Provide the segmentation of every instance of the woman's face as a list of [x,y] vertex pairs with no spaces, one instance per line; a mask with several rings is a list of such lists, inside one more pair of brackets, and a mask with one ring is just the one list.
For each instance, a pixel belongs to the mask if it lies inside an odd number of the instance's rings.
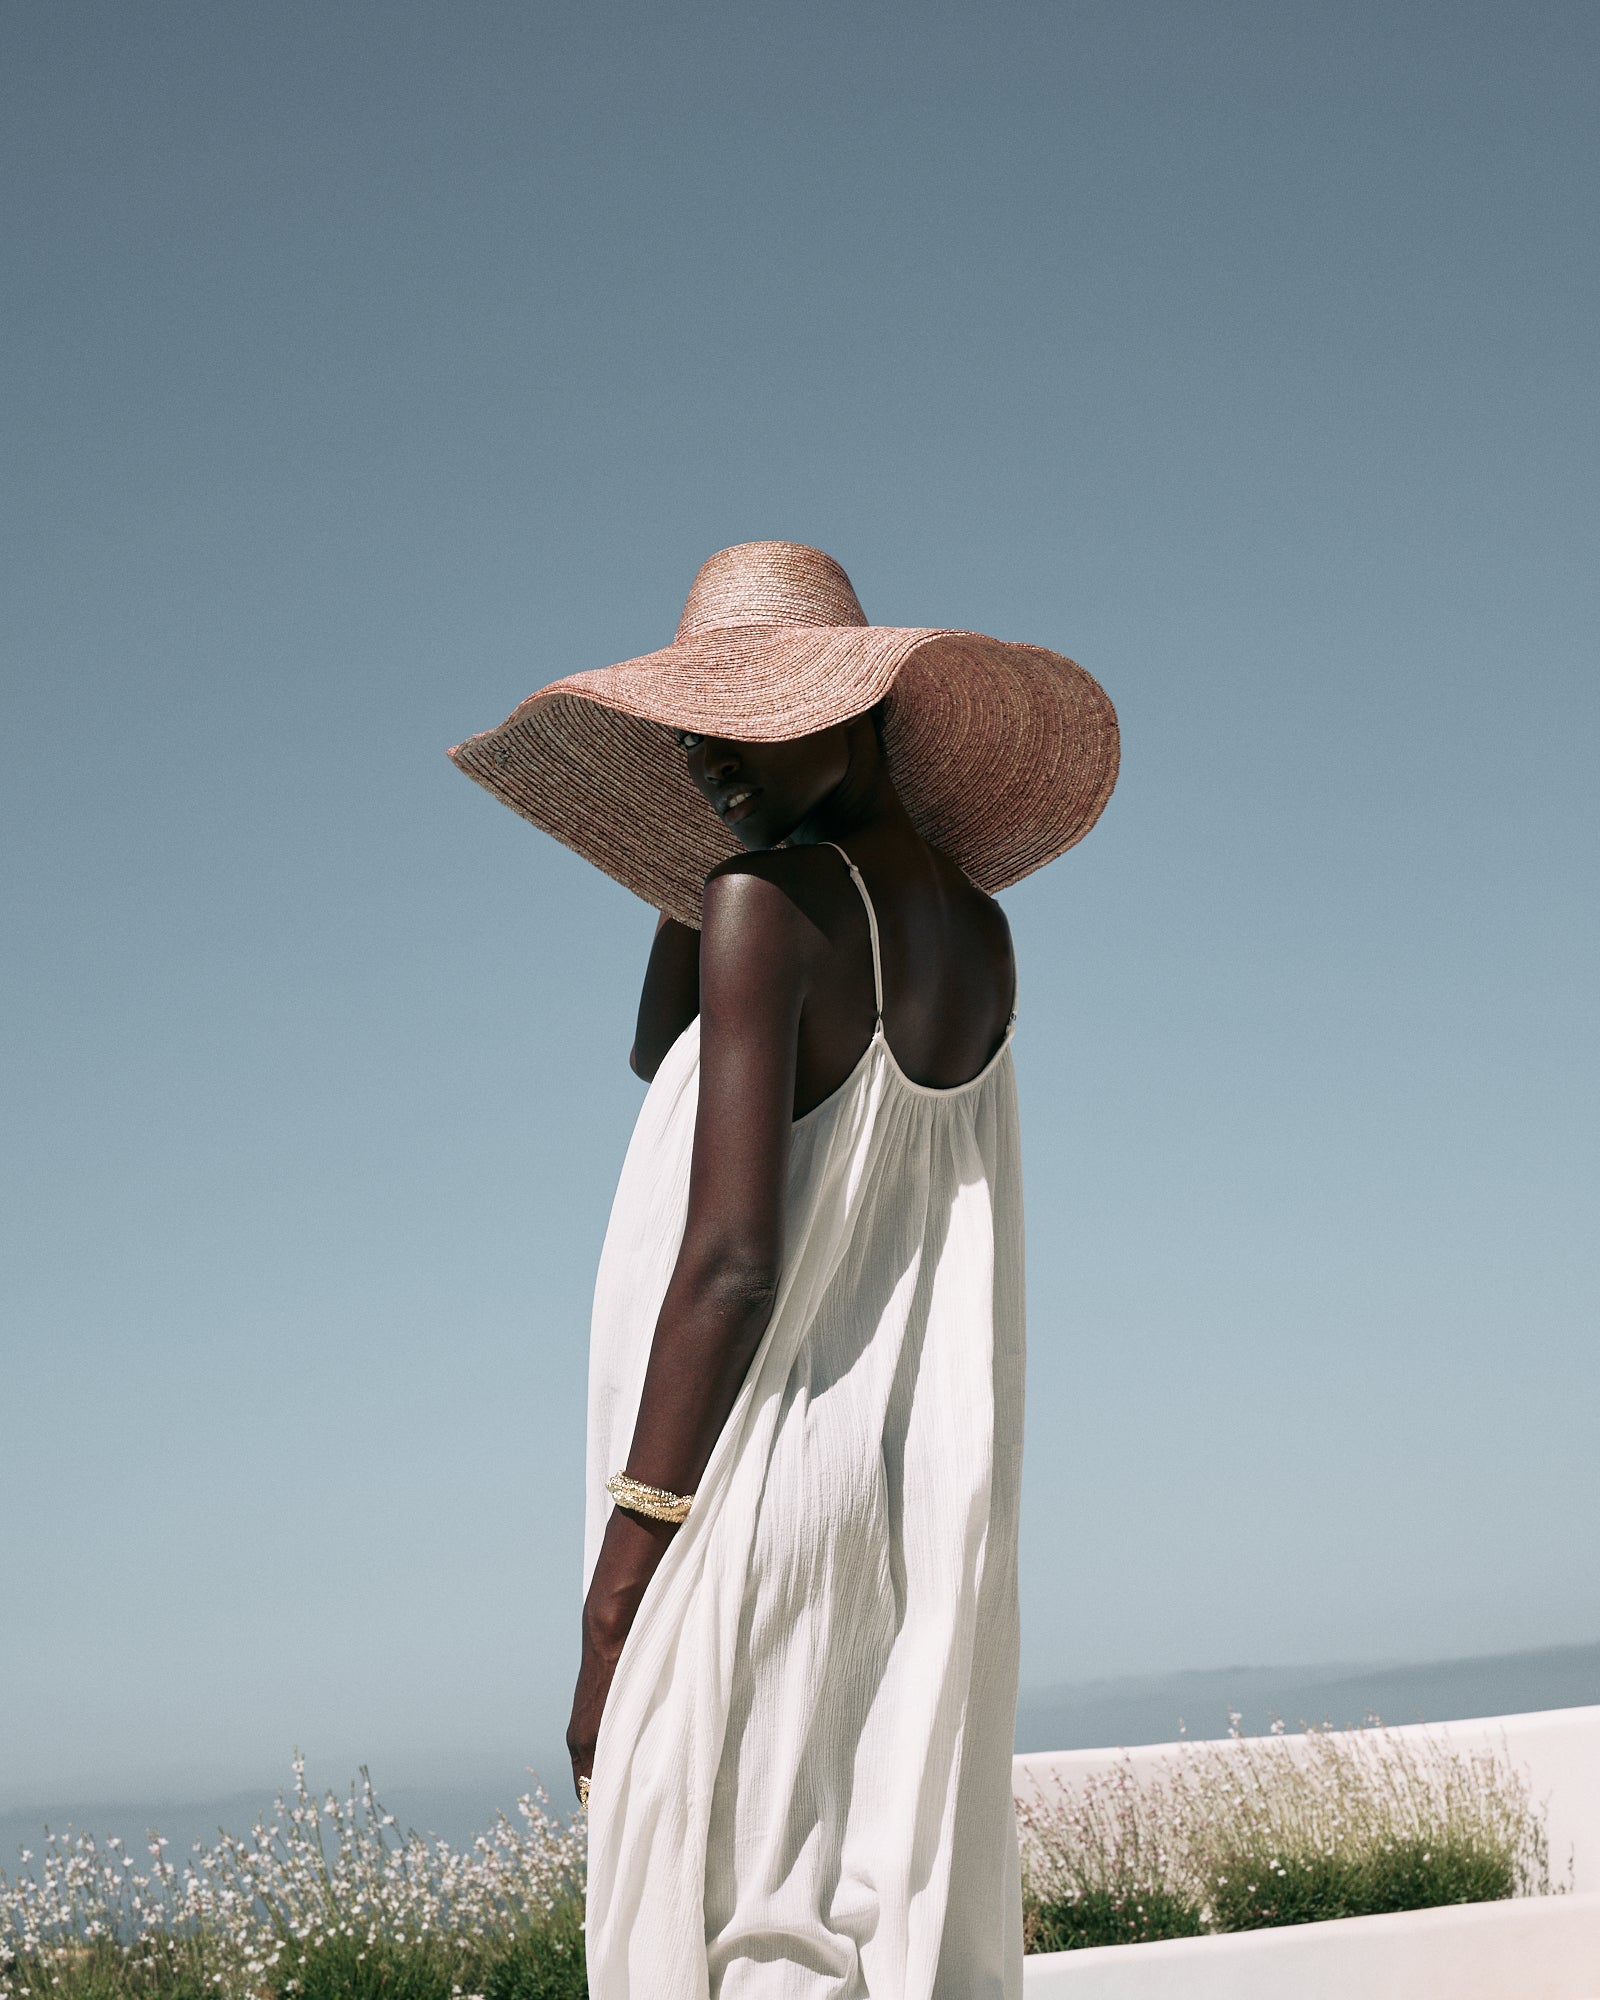
[[683,731],[673,732],[685,753],[689,775],[723,821],[748,851],[768,850],[789,837],[842,782],[851,764],[848,727],[840,725],[805,736],[779,742],[740,742]]

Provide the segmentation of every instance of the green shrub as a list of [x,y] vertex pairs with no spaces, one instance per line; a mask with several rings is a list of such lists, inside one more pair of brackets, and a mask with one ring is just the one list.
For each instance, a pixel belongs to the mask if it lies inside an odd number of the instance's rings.
[[1417,1744],[1371,1729],[1355,1732],[1314,1731],[1295,1745],[1273,1738],[1201,1752],[1182,1791],[1204,1832],[1200,1853],[1213,1929],[1234,1930],[1492,1900],[1549,1891],[1548,1852],[1541,1823],[1531,1809],[1525,1786],[1504,1762],[1483,1754],[1463,1755],[1436,1741]]
[[1515,1895],[1515,1871],[1508,1856],[1471,1841],[1436,1842],[1436,1851],[1412,1839],[1370,1854],[1287,1851],[1261,1867],[1259,1857],[1219,1850],[1220,1875],[1211,1895],[1212,1929],[1230,1931],[1504,1899]]
[[1170,1830],[1150,1809],[1129,1765],[1123,1764],[1093,1777],[1074,1798],[1048,1813],[1018,1808],[1024,1831],[1024,1945],[1032,1953],[1196,1935],[1203,1929],[1201,1894],[1182,1871],[1174,1871]]
[[1284,1925],[1550,1892],[1548,1846],[1525,1784],[1502,1757],[1454,1751],[1439,1741],[1412,1743],[1375,1727],[1353,1732],[1311,1731],[1302,1739],[1268,1738],[1193,1746],[1140,1780],[1127,1759],[1050,1801],[1018,1804],[1024,1863],[1025,1945],[1036,1951]]
[[1154,1887],[1120,1893],[1107,1889],[1086,1890],[1052,1900],[1027,1899],[1024,1914],[1024,1943],[1026,1952],[1052,1952],[1105,1945],[1135,1943],[1200,1935],[1204,1928],[1198,1902]]

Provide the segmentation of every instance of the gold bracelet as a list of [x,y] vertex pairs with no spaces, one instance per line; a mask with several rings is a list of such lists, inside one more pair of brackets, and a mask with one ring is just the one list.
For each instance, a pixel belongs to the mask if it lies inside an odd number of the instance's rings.
[[689,1512],[694,1495],[683,1496],[636,1480],[620,1470],[607,1481],[607,1489],[617,1504],[637,1513],[672,1523],[681,1523]]
[[587,1810],[589,1799],[591,1780],[589,1776],[579,1776],[577,1780],[577,1787],[581,1809]]

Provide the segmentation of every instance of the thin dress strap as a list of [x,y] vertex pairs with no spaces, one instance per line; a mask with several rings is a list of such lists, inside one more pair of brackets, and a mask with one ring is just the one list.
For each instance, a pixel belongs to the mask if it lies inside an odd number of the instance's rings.
[[844,849],[835,842],[828,841],[821,843],[833,847],[844,859],[865,907],[869,928],[873,966],[876,1024],[881,1027],[883,1011],[883,989],[879,932],[874,905],[861,873]]

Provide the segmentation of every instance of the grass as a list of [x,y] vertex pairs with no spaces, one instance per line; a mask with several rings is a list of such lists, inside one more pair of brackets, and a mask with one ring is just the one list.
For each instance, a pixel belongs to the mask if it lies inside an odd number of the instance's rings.
[[203,1956],[191,1938],[150,1939],[137,1949],[114,1939],[103,1938],[87,1944],[52,1946],[10,1958],[0,1957],[0,1979],[12,1981],[12,1990],[25,1994],[66,1996],[66,2000],[214,2000],[218,1989],[208,1981]]
[[285,2000],[452,2000],[452,1996],[482,1996],[482,2000],[583,2000],[587,1993],[581,1906],[573,1902],[536,1927],[482,1937],[452,1936],[425,1941],[379,1939],[376,1945],[357,1950],[358,1939],[336,1938],[291,1954],[280,1964],[270,1990]]
[[1025,1943],[1030,1951],[1047,1951],[1248,1929],[1550,1893],[1548,1845],[1525,1784],[1502,1757],[1453,1751],[1441,1741],[1413,1743],[1372,1726],[1356,1732],[1311,1731],[1301,1739],[1272,1737],[1196,1746],[1141,1779],[1127,1760],[1048,1801],[1018,1806],[1024,1856]]
[[28,1955],[5,1966],[15,1992],[64,2000],[218,2000],[218,1994],[259,1993],[277,2000],[460,2000],[468,1994],[486,2000],[584,2000],[587,1993],[581,1907],[575,1903],[538,1928],[489,1938],[382,1939],[370,1947],[353,1938],[336,1938],[289,1952],[258,1985],[208,1971],[203,1942],[181,1937],[133,1946],[110,1939]]

